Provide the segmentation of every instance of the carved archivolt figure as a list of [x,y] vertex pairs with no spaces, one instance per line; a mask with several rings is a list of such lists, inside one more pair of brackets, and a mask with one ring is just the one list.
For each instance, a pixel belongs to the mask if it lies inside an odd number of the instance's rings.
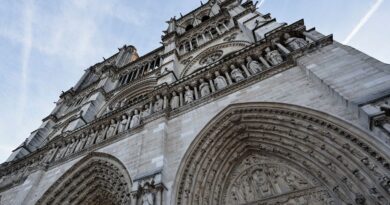
[[291,37],[290,34],[286,33],[284,35],[285,43],[289,49],[296,50],[304,47],[308,45],[308,42],[305,40],[301,38],[295,37]]
[[226,87],[227,85],[226,79],[222,76],[220,75],[219,71],[216,71],[215,74],[216,75],[215,84],[217,90],[220,90]]
[[172,96],[171,103],[170,101],[171,109],[173,110],[178,108],[179,106],[179,101],[180,103],[179,98],[180,97],[176,95],[178,94],[174,91],[173,90]]
[[239,69],[234,65],[234,64],[230,66],[232,70],[231,73],[231,75],[235,82],[239,82],[245,79],[241,70]]
[[186,105],[188,103],[190,103],[194,101],[194,93],[190,88],[189,86],[185,86],[186,91],[185,92],[185,101]]
[[150,115],[151,113],[150,114],[150,109],[148,104],[147,103],[144,107],[144,109],[141,114],[141,117],[144,118]]
[[120,122],[118,129],[118,133],[124,132],[126,130],[126,126],[128,122],[128,119],[126,115],[122,115],[122,120]]
[[204,79],[200,79],[200,89],[201,97],[204,97],[210,94],[210,88],[209,83],[205,82],[205,80]]
[[99,131],[98,132],[97,136],[96,141],[95,143],[99,143],[103,141],[105,137],[105,127],[106,129],[105,125],[101,125],[101,127]]
[[132,128],[136,127],[140,125],[140,117],[139,112],[138,110],[134,110],[134,115],[132,117],[130,125],[130,128]]
[[164,102],[160,95],[156,95],[156,101],[154,105],[154,111],[157,112],[161,111],[163,108],[163,104]]
[[251,56],[249,56],[246,58],[247,62],[247,66],[250,71],[252,74],[256,74],[263,71],[263,67],[262,66],[258,61],[254,60],[253,60]]
[[270,51],[272,50],[269,47],[265,49],[266,53],[266,58],[273,66],[281,64],[283,61],[283,59],[279,51],[277,50]]
[[111,119],[111,123],[107,131],[107,138],[109,138],[115,135],[116,133],[115,134],[116,128],[116,121],[113,119]]

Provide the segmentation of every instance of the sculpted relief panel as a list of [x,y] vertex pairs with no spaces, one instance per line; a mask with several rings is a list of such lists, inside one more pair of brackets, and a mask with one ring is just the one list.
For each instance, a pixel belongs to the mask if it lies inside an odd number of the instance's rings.
[[[268,203],[274,201],[282,202],[287,202],[292,205],[295,204],[331,204],[332,200],[327,190],[323,187],[319,186],[318,180],[302,169],[299,170],[288,165],[288,162],[280,159],[270,157],[255,155],[250,155],[240,163],[230,174],[228,181],[227,187],[224,191],[226,196],[223,203],[232,205],[241,204],[245,204],[253,202],[257,202]],[[320,191],[314,195],[309,191],[313,189],[319,190]],[[298,197],[295,193],[299,193]]]

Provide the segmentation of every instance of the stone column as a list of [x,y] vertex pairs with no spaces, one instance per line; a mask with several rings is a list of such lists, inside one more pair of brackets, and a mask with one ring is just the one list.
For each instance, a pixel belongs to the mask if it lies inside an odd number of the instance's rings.
[[208,31],[210,35],[211,39],[210,40],[214,38],[211,32],[212,31]]
[[178,89],[180,100],[180,106],[183,106],[184,102],[183,93],[183,87],[182,87],[178,88]]
[[207,40],[203,32],[202,35],[203,40],[202,44],[205,44],[203,43],[207,42]]
[[280,43],[276,43],[277,47],[286,55],[288,55],[290,52],[288,49],[281,44]]
[[191,86],[193,87],[195,95],[195,100],[199,99],[200,97],[199,98],[198,88],[197,83],[198,85],[197,81],[193,81],[192,83],[191,81]]
[[228,71],[229,70],[227,66],[224,66],[221,71],[225,74],[228,84],[228,85],[232,85],[233,83],[230,75]]
[[162,205],[162,187],[160,191],[160,189],[157,190],[156,197],[156,205]]
[[261,56],[260,55],[259,59],[266,67],[267,69],[271,68],[270,64]]
[[153,101],[151,100],[149,104],[149,114],[153,114]]
[[240,59],[239,61],[238,59],[238,62],[244,71],[247,77],[250,77],[251,75],[247,68],[245,64],[245,60],[244,59]]
[[214,93],[216,91],[212,76],[211,72],[210,74],[209,72],[206,76],[206,77],[209,81],[209,82],[211,89],[211,93]]
[[217,25],[215,28],[219,34],[220,35],[222,35],[222,33],[219,29]]
[[223,25],[225,27],[226,31],[229,31],[229,29],[224,22]]

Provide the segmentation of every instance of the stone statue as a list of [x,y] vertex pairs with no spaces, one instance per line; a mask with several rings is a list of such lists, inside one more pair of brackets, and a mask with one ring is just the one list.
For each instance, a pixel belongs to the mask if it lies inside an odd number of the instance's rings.
[[121,108],[125,106],[127,102],[127,98],[125,98],[122,102],[121,100],[120,106]]
[[150,114],[150,109],[148,104],[147,103],[144,107],[144,109],[141,114],[141,117],[144,118],[150,115],[151,113]]
[[104,141],[105,137],[105,125],[101,125],[100,129],[97,134],[96,142],[95,142],[96,144],[101,142]]
[[180,101],[179,96],[176,95],[178,94],[174,91],[173,91],[171,100],[170,105],[171,105],[171,109],[173,110],[178,108],[180,104],[179,105]]
[[269,47],[265,49],[266,53],[266,58],[273,66],[281,64],[283,61],[283,59],[281,55],[278,50],[274,50],[272,52],[271,50]]
[[50,163],[52,160],[57,150],[56,146],[54,145],[56,144],[52,144],[51,147],[50,151],[46,154],[42,160],[43,163],[46,164]]
[[86,143],[85,147],[88,147],[94,144],[95,143],[95,139],[97,134],[95,130],[93,129],[95,128],[92,128],[89,133],[89,138],[88,136],[87,145]]
[[185,100],[184,100],[186,104],[190,103],[194,101],[194,93],[190,88],[189,86],[185,86],[186,91],[185,92]]
[[111,119],[111,123],[107,131],[107,138],[109,138],[115,135],[116,133],[116,121],[113,119]]
[[59,149],[56,155],[55,160],[56,161],[60,159],[64,156],[65,153],[67,148],[66,144],[63,144]]
[[82,150],[88,138],[86,137],[85,133],[82,133],[80,136],[80,138],[75,150],[75,152],[77,152],[81,150],[81,148]]
[[288,48],[292,50],[297,50],[304,47],[308,45],[308,43],[305,39],[296,37],[291,37],[290,34],[286,33],[284,35],[285,43]]
[[210,86],[208,82],[204,82],[206,81],[204,79],[200,79],[200,89],[201,97],[204,97],[210,94]]
[[122,115],[122,120],[120,122],[118,129],[118,133],[124,132],[126,130],[126,126],[128,121],[128,119],[126,115]]
[[113,110],[116,110],[120,108],[120,102],[117,102],[114,107]]
[[147,188],[150,186],[146,185],[145,185],[144,189],[144,193],[142,197],[142,205],[153,205],[154,203],[153,196],[149,189]]
[[136,127],[140,125],[140,115],[138,110],[134,110],[134,115],[132,117],[130,125],[130,128],[132,128]]
[[231,75],[235,82],[239,82],[245,79],[243,75],[241,70],[237,68],[233,63],[230,67],[231,67],[232,71],[231,70]]
[[76,139],[72,139],[72,141],[70,145],[69,145],[67,150],[65,154],[65,156],[71,155],[74,151],[77,144]]
[[106,113],[110,113],[113,109],[111,106],[107,106],[106,111]]
[[249,56],[246,58],[247,62],[247,66],[250,71],[252,74],[256,74],[263,71],[263,68],[261,64],[257,61],[253,60],[251,56]]
[[215,74],[216,75],[215,84],[217,90],[220,90],[226,87],[227,85],[226,79],[222,76],[220,75],[219,71],[216,71]]
[[156,95],[156,102],[154,104],[154,112],[158,112],[162,110],[163,108],[164,101],[163,100],[160,95]]

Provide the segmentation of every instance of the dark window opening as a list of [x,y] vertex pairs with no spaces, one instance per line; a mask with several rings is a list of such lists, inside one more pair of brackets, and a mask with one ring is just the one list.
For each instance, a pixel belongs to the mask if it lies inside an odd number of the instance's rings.
[[189,25],[184,29],[187,31],[191,30],[193,27],[193,25]]
[[203,22],[207,21],[207,20],[211,18],[207,15],[205,16],[203,16],[201,20]]

